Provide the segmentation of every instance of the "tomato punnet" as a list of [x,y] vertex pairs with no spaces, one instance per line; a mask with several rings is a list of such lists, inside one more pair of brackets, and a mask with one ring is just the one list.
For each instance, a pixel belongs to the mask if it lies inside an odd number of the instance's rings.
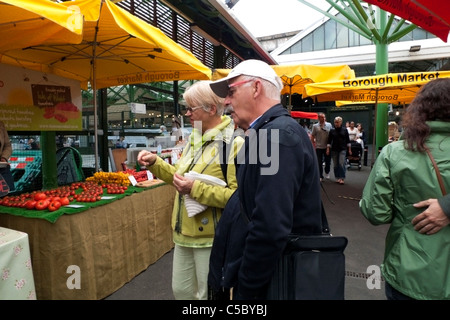
[[47,208],[49,206],[50,202],[49,200],[44,199],[42,200],[38,200],[35,206],[35,209],[39,210],[43,210]]
[[39,192],[34,195],[34,200],[38,201],[40,200],[44,200],[48,197],[47,196],[44,192]]

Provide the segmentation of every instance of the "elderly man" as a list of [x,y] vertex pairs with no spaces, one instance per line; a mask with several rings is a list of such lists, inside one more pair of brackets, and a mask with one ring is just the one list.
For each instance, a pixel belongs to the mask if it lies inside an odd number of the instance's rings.
[[[228,279],[236,279],[228,282],[228,287],[232,287],[234,299],[267,299],[269,285],[278,260],[286,244],[290,233],[316,234],[321,232],[321,202],[319,174],[315,152],[306,132],[280,103],[281,80],[269,65],[259,60],[248,60],[242,62],[233,69],[226,78],[210,83],[212,90],[219,96],[225,98],[225,105],[232,105],[231,115],[236,124],[247,132],[244,146],[240,151],[236,160],[239,166],[237,174],[238,182],[238,194],[242,216],[248,221],[245,235],[229,238],[230,244],[224,245],[234,252],[228,252],[223,256],[236,256],[238,250],[242,258],[239,267],[233,269],[236,273],[224,275]],[[243,243],[232,243],[238,239]],[[215,252],[211,257],[217,257]]]
[[311,140],[316,150],[316,155],[318,159],[318,165],[320,176],[320,180],[323,181],[323,163],[325,163],[325,174],[327,179],[330,179],[330,176],[331,156],[326,154],[327,145],[328,141],[328,137],[329,133],[332,128],[331,123],[327,122],[325,114],[319,111],[318,116],[318,122],[313,125],[311,136]]

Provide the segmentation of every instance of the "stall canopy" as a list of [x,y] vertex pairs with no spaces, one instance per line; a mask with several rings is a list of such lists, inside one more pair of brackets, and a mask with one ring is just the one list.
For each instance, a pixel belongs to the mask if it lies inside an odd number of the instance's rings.
[[[342,80],[355,78],[355,72],[347,65],[334,65],[326,66],[312,65],[299,64],[295,65],[272,65],[271,67],[275,70],[276,74],[280,77],[284,85],[281,94],[289,94],[289,105],[291,105],[291,97],[293,93],[303,94],[303,89],[306,84],[331,80]],[[230,72],[230,69],[215,69],[213,72],[213,81],[224,77]]]
[[349,80],[329,81],[318,83],[313,83],[305,85],[305,89],[304,96],[313,98],[316,102],[333,101],[344,101],[368,103],[391,103],[395,104],[410,103],[422,85],[432,80],[439,78],[450,78],[450,71],[434,71],[432,72],[398,73],[393,73],[376,76],[354,78]]
[[[211,70],[203,64],[191,53],[166,36],[162,31],[127,12],[108,0],[80,0],[64,2],[59,4],[74,15],[81,13],[84,18],[83,32],[81,41],[75,45],[71,43],[52,45],[45,43],[28,45],[15,50],[2,51],[0,62],[58,75],[67,78],[79,80],[84,89],[88,88],[88,84],[97,89],[134,83],[165,81],[210,79],[211,75]],[[32,35],[41,33],[36,30],[29,30]]]
[[[82,88],[87,89],[89,83],[94,93],[95,164],[96,171],[98,171],[98,122],[96,90],[102,88],[137,83],[184,80],[199,80],[211,78],[211,70],[203,64],[191,53],[166,36],[162,31],[138,18],[108,0],[80,0],[60,3],[74,15],[82,14],[84,19],[82,39],[78,44],[71,43],[50,45],[46,43],[30,45],[22,48],[0,52],[0,62],[25,68],[58,75],[63,77],[80,81]],[[32,34],[41,32],[38,30],[31,30]]]
[[0,0],[0,53],[14,49],[21,49],[25,47],[44,44],[71,43],[79,43],[82,39],[83,18],[81,14],[76,12],[69,12],[65,6],[46,0]]
[[445,42],[448,42],[448,38],[450,30],[450,1],[424,0],[400,0],[392,1],[370,0],[365,0],[365,2],[375,5],[384,10],[392,13],[417,25],[427,31],[432,33]]

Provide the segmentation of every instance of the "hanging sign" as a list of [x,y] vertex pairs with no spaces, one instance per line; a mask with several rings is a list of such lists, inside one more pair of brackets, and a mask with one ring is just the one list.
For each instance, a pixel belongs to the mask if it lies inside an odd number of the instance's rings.
[[3,121],[8,131],[59,131],[63,130],[74,131],[82,131],[81,89],[79,81],[68,79],[53,75],[49,75],[39,72],[2,64],[0,64],[0,121]]

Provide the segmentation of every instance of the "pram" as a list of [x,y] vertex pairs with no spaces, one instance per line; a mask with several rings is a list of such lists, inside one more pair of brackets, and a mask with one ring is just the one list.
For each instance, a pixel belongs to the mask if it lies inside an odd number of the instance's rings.
[[356,141],[351,141],[351,147],[352,155],[347,154],[347,160],[346,158],[347,165],[347,169],[350,169],[352,165],[358,166],[358,170],[361,170],[361,162],[362,152],[362,148],[361,144]]

